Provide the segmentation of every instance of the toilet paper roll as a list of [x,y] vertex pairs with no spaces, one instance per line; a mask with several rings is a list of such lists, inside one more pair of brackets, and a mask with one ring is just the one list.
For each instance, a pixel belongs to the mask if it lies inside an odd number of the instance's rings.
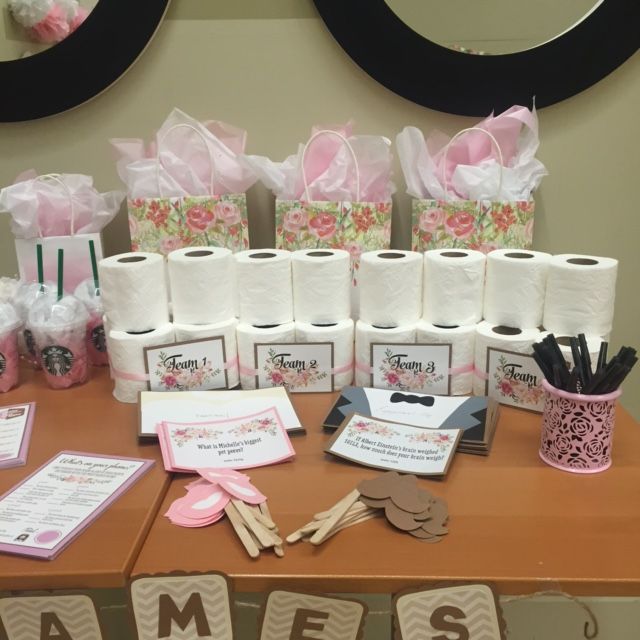
[[313,324],[306,322],[295,321],[295,340],[299,343],[322,342],[333,342],[334,366],[334,389],[339,390],[352,383],[354,367],[354,322],[350,319],[345,319],[333,324],[323,325]]
[[445,326],[435,325],[421,320],[416,326],[416,342],[427,344],[451,344],[450,395],[471,395],[473,387],[473,375],[475,359],[475,343],[476,325],[454,326]]
[[358,319],[355,330],[355,386],[371,387],[371,343],[416,343],[416,323],[389,328],[377,327]]
[[232,318],[223,322],[204,324],[196,324],[174,323],[175,340],[178,342],[202,339],[205,338],[222,336],[224,340],[225,364],[226,368],[228,388],[235,388],[239,383],[239,370],[236,333],[238,322],[236,318]]
[[463,249],[437,249],[425,252],[424,261],[423,320],[429,323],[446,326],[461,325],[474,325],[482,319],[482,312],[486,256],[479,251]]
[[293,321],[293,300],[291,276],[291,255],[289,251],[273,249],[244,251],[234,254],[239,302],[239,318],[241,323],[258,326],[282,324]]
[[103,307],[113,331],[140,332],[156,329],[169,322],[167,287],[166,282],[164,259],[162,255],[153,253],[132,252],[117,255],[101,260],[98,266]]
[[[148,376],[145,369],[144,347],[174,343],[174,333],[173,324],[165,323],[156,329],[141,333],[132,333],[117,330],[111,327],[106,333],[107,337],[107,346],[111,367],[111,374],[115,382],[113,394],[115,398],[121,402],[130,403],[136,403],[138,399],[138,392],[148,389]],[[110,326],[110,321],[107,321],[105,329]]]
[[595,335],[608,335],[612,329],[618,261],[611,258],[572,254],[562,254],[551,257],[549,268],[543,318],[544,327],[555,334],[575,336],[579,333]]
[[487,256],[483,319],[491,324],[508,326],[523,329],[539,327],[542,323],[546,284],[549,264],[551,257],[549,253],[508,249],[501,249],[490,252]]
[[392,250],[382,250],[362,253],[358,278],[360,302],[359,318],[365,323],[382,327],[393,327],[418,322],[422,312],[423,255],[416,252]]
[[295,343],[295,324],[291,322],[273,326],[257,327],[240,321],[236,330],[240,376],[240,383],[243,389],[256,389],[255,354],[254,344],[267,343]]
[[475,353],[473,388],[474,395],[485,395],[485,384],[487,377],[487,348],[490,347],[527,355],[531,355],[533,351],[532,345],[540,339],[542,335],[538,328],[522,329],[496,325],[484,321],[476,324]]
[[173,319],[175,323],[192,324],[207,324],[223,322],[235,315],[233,292],[234,286],[232,265],[233,259],[231,251],[220,247],[192,247],[175,250],[168,255],[168,269],[172,298]]
[[351,279],[350,254],[343,250],[323,249],[298,250],[292,253],[292,273],[294,316],[296,321],[320,324],[333,323],[350,318],[351,302]]

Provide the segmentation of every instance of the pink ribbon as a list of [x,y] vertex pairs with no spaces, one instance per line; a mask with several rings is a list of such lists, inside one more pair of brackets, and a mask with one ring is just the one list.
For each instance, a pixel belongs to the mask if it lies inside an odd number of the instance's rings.
[[490,378],[489,377],[488,373],[484,371],[477,368],[474,368],[474,375],[483,380],[487,380]]
[[474,363],[468,363],[470,364],[462,365],[457,367],[451,368],[448,371],[449,375],[456,375],[473,372],[474,370]]
[[112,378],[116,377],[122,379],[132,381],[149,381],[149,374],[139,374],[126,372],[116,369],[110,362],[111,374]]
[[362,372],[367,373],[373,373],[373,367],[367,364],[357,361],[356,360],[355,367],[356,369]]
[[354,365],[353,366],[353,361],[349,363],[344,365],[340,367],[335,367],[331,369],[331,373],[335,375],[336,374],[346,373],[352,370]]
[[243,375],[252,376],[257,375],[258,371],[257,369],[246,367],[241,364],[239,364],[239,371],[241,375]]
[[224,365],[224,369],[228,370],[237,368],[239,363],[239,359],[237,355],[236,357],[232,359],[227,361]]
[[[126,372],[116,369],[110,361],[111,375],[112,378],[116,377],[122,379],[132,381],[148,381],[150,378],[148,374],[139,374]],[[232,369],[238,367],[238,356],[225,363],[224,368],[227,369]]]
[[[472,363],[448,369],[448,375],[456,375],[465,373],[469,373],[474,371],[474,364]],[[356,361],[355,365],[356,369],[365,373],[373,373],[373,367],[364,363]]]
[[[353,367],[353,361],[347,364],[340,367],[335,367],[330,370],[330,373],[334,375],[349,372]],[[257,375],[260,370],[246,367],[240,364],[239,370],[242,375]]]

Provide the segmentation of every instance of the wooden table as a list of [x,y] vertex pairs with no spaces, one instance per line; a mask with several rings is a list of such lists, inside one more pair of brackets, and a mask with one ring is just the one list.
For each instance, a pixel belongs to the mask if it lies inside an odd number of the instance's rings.
[[16,389],[0,395],[0,405],[36,401],[36,413],[27,465],[0,471],[0,494],[5,492],[62,449],[154,459],[157,464],[111,506],[55,559],[50,561],[25,558],[4,554],[0,555],[0,590],[123,587],[171,479],[163,468],[157,445],[139,445],[136,434],[137,405],[119,403],[111,395],[112,383],[106,369],[93,368],[88,384],[66,390],[52,390],[47,387],[42,373],[25,370],[21,372],[23,383]]
[[[559,471],[542,463],[537,455],[541,422],[540,415],[503,406],[491,456],[457,455],[445,481],[421,480],[422,485],[449,501],[450,533],[440,544],[426,544],[396,530],[379,518],[346,529],[317,548],[307,542],[285,547],[286,555],[280,560],[269,551],[256,560],[249,559],[226,519],[203,529],[187,529],[174,526],[162,515],[173,500],[185,494],[184,486],[193,477],[178,475],[173,481],[135,565],[133,575],[174,571],[220,570],[233,578],[235,591],[248,592],[280,588],[334,592],[392,592],[432,580],[493,580],[502,594],[526,593],[558,588],[575,595],[626,596],[640,593],[640,428],[623,408],[618,408],[612,469],[589,477]],[[260,490],[268,496],[271,513],[285,536],[348,493],[362,479],[375,476],[379,472],[337,460],[321,452],[329,437],[319,427],[334,398],[331,394],[293,396],[296,408],[308,434],[292,439],[297,455],[295,461],[247,472]]]

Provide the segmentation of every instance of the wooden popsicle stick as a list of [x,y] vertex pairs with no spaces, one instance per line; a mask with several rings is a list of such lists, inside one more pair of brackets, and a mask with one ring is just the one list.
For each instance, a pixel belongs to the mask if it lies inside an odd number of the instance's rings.
[[357,490],[353,490],[338,503],[340,505],[335,509],[333,514],[328,518],[322,521],[322,525],[314,534],[310,539],[311,543],[316,545],[321,543],[326,536],[342,518],[353,504],[357,501],[361,494]]
[[264,547],[270,547],[282,543],[281,538],[265,527],[255,518],[253,512],[242,500],[232,499],[231,501],[239,513],[249,529],[253,532]]
[[329,509],[318,513],[314,515],[314,519],[325,519],[331,515],[332,515],[343,506],[346,501],[350,504],[354,504],[351,498],[352,491],[351,493],[341,499]]
[[291,544],[296,542],[300,540],[306,536],[316,531],[321,525],[323,521],[311,521],[302,527],[288,535],[286,538],[286,541]]
[[370,510],[356,512],[352,514],[346,514],[341,520],[337,522],[334,528],[341,526],[345,524],[348,524],[358,519],[363,516],[371,514],[375,514],[380,510],[372,509],[368,509]]
[[[358,500],[350,507],[347,513],[351,513],[365,510],[371,508],[366,505]],[[335,505],[331,509],[315,514],[314,517],[315,520],[323,520],[329,517],[334,513]]]
[[[263,516],[273,522],[271,519],[271,514],[266,501],[258,505],[258,509]],[[277,557],[284,557],[284,547],[282,543],[274,545],[274,551]],[[273,530],[275,534],[279,535],[279,531],[274,522],[274,528]]]
[[247,529],[247,531],[254,543],[258,548],[261,552],[265,547],[260,542],[253,532],[249,529]]
[[245,526],[244,521],[231,501],[225,506],[225,511],[233,527],[242,543],[250,556],[250,557],[255,558],[259,557],[260,551],[254,542]]
[[328,533],[324,539],[323,542],[325,541],[342,530],[370,519],[378,517],[382,515],[379,510],[374,510],[374,512],[370,514],[364,515],[350,522],[341,525],[335,528]]
[[254,505],[249,505],[248,507],[252,512],[254,516],[262,525],[271,530],[275,530],[277,528],[276,525],[271,518],[262,513],[258,506]]

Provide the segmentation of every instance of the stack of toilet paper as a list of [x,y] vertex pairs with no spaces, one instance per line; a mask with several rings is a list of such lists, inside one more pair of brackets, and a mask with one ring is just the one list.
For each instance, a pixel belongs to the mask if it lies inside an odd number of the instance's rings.
[[101,260],[98,266],[104,312],[104,324],[114,388],[113,394],[118,401],[130,403],[137,402],[138,392],[147,389],[148,376],[145,369],[144,347],[167,344],[174,341],[174,329],[169,320],[167,288],[163,255],[154,253],[132,252],[117,255]]

